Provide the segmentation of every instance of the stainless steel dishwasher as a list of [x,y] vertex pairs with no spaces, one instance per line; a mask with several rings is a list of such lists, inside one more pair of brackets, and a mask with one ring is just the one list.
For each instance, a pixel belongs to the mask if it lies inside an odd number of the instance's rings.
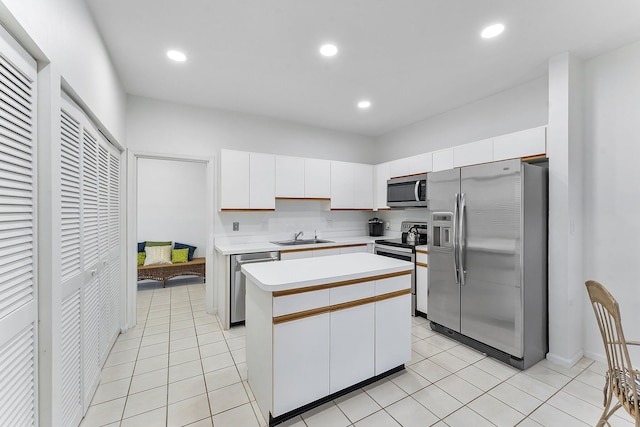
[[242,265],[253,263],[279,261],[281,252],[275,251],[270,252],[250,253],[244,254],[232,255],[230,259],[230,322],[231,326],[244,323],[245,319],[245,306],[246,284],[246,279],[241,270]]

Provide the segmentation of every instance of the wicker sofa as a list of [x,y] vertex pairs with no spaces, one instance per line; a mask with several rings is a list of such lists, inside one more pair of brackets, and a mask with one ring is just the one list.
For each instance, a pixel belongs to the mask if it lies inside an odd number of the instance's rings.
[[166,287],[166,281],[169,279],[180,276],[189,275],[193,275],[201,277],[206,280],[205,271],[205,258],[193,258],[193,260],[188,262],[172,264],[164,264],[143,266],[145,265],[138,266],[138,280],[142,280],[147,279],[161,281],[163,282],[163,287]]

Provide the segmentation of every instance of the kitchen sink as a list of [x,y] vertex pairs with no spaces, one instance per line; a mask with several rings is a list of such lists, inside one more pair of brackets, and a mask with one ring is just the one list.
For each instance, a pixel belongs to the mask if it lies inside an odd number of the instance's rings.
[[304,245],[324,243],[335,243],[335,242],[327,240],[319,239],[299,239],[295,240],[291,239],[293,240],[280,241],[276,241],[270,242],[279,245],[285,246],[290,245]]

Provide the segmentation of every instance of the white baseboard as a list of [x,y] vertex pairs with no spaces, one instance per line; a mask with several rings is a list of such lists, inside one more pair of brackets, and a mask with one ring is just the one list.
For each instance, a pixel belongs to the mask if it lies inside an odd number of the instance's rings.
[[580,350],[573,355],[569,359],[550,352],[546,354],[546,359],[559,365],[569,368],[573,366],[582,358],[584,354],[582,350]]
[[603,353],[597,353],[589,351],[584,351],[584,356],[592,360],[604,363],[605,363],[606,365],[607,361],[605,357]]

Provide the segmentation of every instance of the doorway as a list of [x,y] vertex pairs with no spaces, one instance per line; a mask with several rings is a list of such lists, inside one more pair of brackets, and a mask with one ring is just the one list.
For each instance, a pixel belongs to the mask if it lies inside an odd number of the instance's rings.
[[[214,314],[213,285],[213,239],[214,159],[173,156],[163,156],[129,153],[129,175],[128,220],[128,244],[129,260],[138,260],[133,248],[137,250],[138,242],[147,241],[166,241],[177,242],[197,247],[193,257],[204,257],[206,261],[206,277],[210,278],[205,283],[205,304],[208,313]],[[137,271],[137,263],[131,262],[128,270],[127,303],[127,328],[137,325],[138,290]],[[202,279],[197,277],[174,278],[167,282],[167,288],[174,286],[187,286],[197,283],[202,283]],[[139,284],[147,289],[162,289],[162,282],[144,281]]]

